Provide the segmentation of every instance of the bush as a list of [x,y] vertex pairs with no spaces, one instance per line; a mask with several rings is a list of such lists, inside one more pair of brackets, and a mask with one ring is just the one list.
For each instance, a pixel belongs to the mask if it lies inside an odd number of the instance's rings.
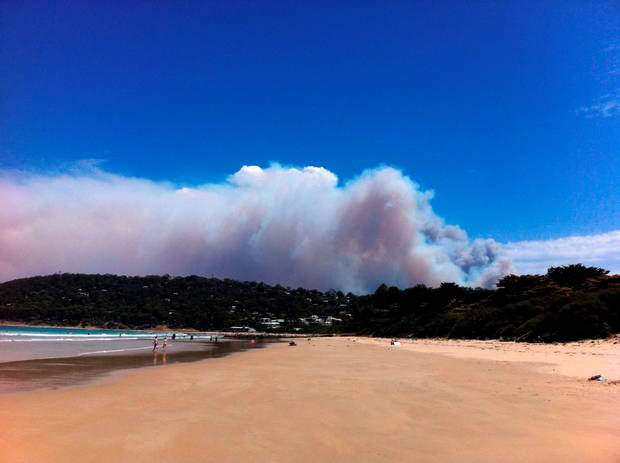
[[556,336],[558,340],[565,341],[570,341],[588,338],[600,338],[609,336],[611,334],[610,327],[606,320],[608,317],[608,312],[606,306],[595,296],[582,300],[573,302],[560,309],[557,315],[555,326],[557,330]]

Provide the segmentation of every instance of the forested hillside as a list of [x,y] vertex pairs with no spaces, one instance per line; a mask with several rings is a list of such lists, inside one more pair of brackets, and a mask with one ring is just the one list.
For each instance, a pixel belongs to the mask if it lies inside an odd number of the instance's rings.
[[550,342],[602,337],[620,332],[620,275],[609,275],[606,270],[578,265],[550,268],[546,275],[507,276],[499,281],[496,290],[462,287],[452,283],[444,283],[436,289],[420,285],[403,290],[381,285],[374,294],[360,296],[331,290],[326,292],[214,278],[157,276],[133,277],[106,275],[62,274],[21,279],[0,284],[0,319],[17,322],[115,327],[146,328],[164,325],[174,328],[194,328],[204,330],[226,330],[233,326],[248,326],[259,330],[314,332],[339,332],[389,336],[491,338]]
[[287,328],[301,324],[299,318],[315,315],[323,317],[345,311],[348,298],[340,292],[331,291],[325,293],[312,290],[287,288],[259,283],[193,276],[185,277],[156,276],[132,277],[109,275],[57,274],[15,280],[0,285],[0,319],[28,322],[77,325],[82,324],[113,327],[147,328],[162,325],[175,328],[188,327],[207,330],[226,329],[233,325],[248,325],[260,329],[260,321],[266,318],[286,320],[281,325]]
[[506,276],[498,282],[496,290],[470,289],[446,282],[436,289],[419,286],[402,290],[392,287],[380,286],[377,291],[354,311],[349,329],[356,332],[377,335],[410,335],[416,337],[439,337],[518,340],[552,342],[605,337],[611,334],[620,332],[620,275],[608,275],[607,270],[579,265],[550,268],[546,275]]

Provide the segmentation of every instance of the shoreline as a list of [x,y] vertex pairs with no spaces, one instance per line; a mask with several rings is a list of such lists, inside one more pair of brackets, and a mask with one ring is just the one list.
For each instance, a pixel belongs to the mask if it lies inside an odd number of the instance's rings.
[[[180,328],[172,328],[160,325],[154,328],[145,329],[129,328],[108,328],[96,326],[82,326],[37,324],[4,320],[0,320],[0,326],[14,326],[68,329],[84,329],[117,331],[156,332],[180,332],[214,334],[232,337],[251,337],[255,336],[289,338],[302,338],[339,337],[350,338],[357,337],[361,338],[390,340],[390,337],[362,335],[351,333],[300,333],[261,331],[250,332],[218,330],[199,330],[190,327]],[[505,344],[530,345],[534,346],[539,345],[549,346],[560,345],[569,345],[593,342],[620,341],[620,333],[614,333],[605,338],[587,338],[574,341],[566,341],[536,342],[498,339],[481,339],[473,338],[421,337],[410,338],[406,337],[397,337],[401,341],[427,341],[448,342],[452,341],[459,342],[495,342]]]
[[[175,331],[167,327],[160,326],[150,329],[119,328],[109,328],[92,325],[62,325],[38,324],[5,320],[0,320],[0,327],[5,326],[28,327],[48,328],[69,329],[97,330],[118,331],[154,332],[160,332]],[[193,328],[184,328],[182,329],[177,329],[176,331],[199,332]]]
[[[158,458],[183,461],[211,459],[234,463],[248,458],[276,463],[329,461],[354,462],[414,461],[452,463],[561,461],[565,463],[615,463],[620,460],[620,444],[617,440],[620,418],[610,404],[620,400],[620,387],[581,380],[557,374],[545,375],[533,365],[518,361],[495,361],[400,349],[356,338],[316,338],[292,347],[280,342],[263,349],[201,362],[170,365],[163,369],[140,369],[92,384],[69,388],[0,395],[0,407],[6,428],[0,438],[0,456],[11,462],[64,462],[69,454],[76,463],[94,461],[108,462],[125,461],[146,462]],[[72,404],[71,414],[63,413],[68,402]]]
[[192,328],[172,328],[160,325],[154,328],[145,329],[129,328],[108,328],[91,325],[84,326],[78,325],[59,325],[37,324],[22,322],[15,322],[4,320],[0,320],[0,327],[5,326],[42,328],[53,328],[70,330],[74,329],[85,330],[116,331],[128,331],[142,333],[182,333],[193,334],[200,333],[216,335],[221,335],[229,337],[237,337],[241,338],[250,337],[294,338],[338,336],[342,335],[303,333],[277,333],[265,331],[245,332],[218,330],[209,330],[203,331]]
[[[244,333],[220,331],[199,332],[201,333],[222,336],[233,341],[251,340],[322,339],[340,339],[392,349],[449,356],[457,358],[503,362],[516,362],[529,364],[544,374],[559,374],[584,380],[595,375],[604,375],[609,384],[620,382],[620,335],[614,335],[609,338],[558,343],[535,343],[493,340],[470,340],[435,338],[399,339],[400,346],[390,346],[390,338],[341,335],[323,335],[272,333]],[[68,354],[4,362],[0,363],[0,382],[2,370],[7,367],[29,366],[35,363],[74,362],[82,359],[82,354]],[[99,376],[106,376],[118,369],[114,365],[120,357],[135,358],[138,353],[128,352],[111,356],[105,371]],[[152,366],[141,361],[121,368],[124,372],[144,368]],[[105,364],[107,356],[105,351],[90,357]],[[0,325],[9,326],[23,326],[44,327],[30,324],[8,325],[13,322],[0,321]],[[194,363],[203,359],[198,351],[195,357],[184,361]],[[149,330],[131,330],[140,333],[155,333]],[[173,351],[170,354],[175,364],[177,352]],[[194,341],[195,345],[207,345],[208,342]],[[76,329],[72,327],[51,327],[49,328]],[[209,359],[212,355],[203,353],[205,359]],[[79,378],[72,383],[79,383]],[[145,353],[140,358],[145,359]],[[126,349],[132,351],[137,349]]]
[[[606,340],[595,340],[556,344],[554,350],[550,351],[547,344],[499,341],[457,340],[434,338],[411,340],[399,340],[401,344],[397,346],[390,345],[391,338],[380,338],[353,336],[328,336],[315,338],[315,340],[333,340],[356,343],[377,347],[389,351],[404,351],[416,354],[446,356],[467,361],[488,362],[492,364],[519,364],[538,373],[564,376],[584,381],[595,374],[602,374],[607,378],[606,385],[613,386],[620,384],[620,345],[620,334]],[[150,369],[154,365],[148,364],[127,365],[120,367],[109,364],[96,374],[83,379],[77,378],[52,386],[44,384],[34,386],[30,388],[16,388],[12,390],[0,390],[0,397],[9,394],[30,394],[39,391],[86,387],[138,373]],[[265,348],[278,343],[271,341],[261,341],[257,344],[245,345],[238,345],[239,348],[224,352],[227,342],[240,342],[234,338],[230,341],[219,343],[196,341],[196,344],[207,345],[214,350],[199,353],[195,358],[184,360],[174,359],[178,352],[168,351],[167,354],[172,358],[168,366],[165,360],[161,366],[171,367],[175,365],[190,364],[198,364],[216,359],[246,352],[255,348]],[[135,354],[128,353],[115,356],[95,355],[89,357],[75,356],[53,357],[13,361],[0,363],[0,379],[3,366],[14,369],[33,364],[49,362],[53,365],[59,361],[70,362],[83,359],[114,363],[114,360],[135,358]],[[149,352],[139,357],[144,358],[151,357]],[[592,370],[591,363],[601,368]],[[565,351],[557,350],[557,346],[563,346]],[[582,359],[574,357],[578,354],[585,357]],[[163,351],[157,351],[158,358]],[[287,338],[280,338],[284,343]],[[44,378],[45,372],[38,379]],[[589,365],[585,368],[584,361]]]
[[125,376],[138,371],[155,367],[171,366],[176,364],[193,363],[228,356],[236,353],[265,347],[269,342],[248,343],[238,340],[230,340],[218,342],[200,341],[191,341],[170,342],[166,350],[160,349],[153,351],[150,345],[118,350],[108,350],[83,354],[48,357],[9,361],[0,363],[0,395],[16,393],[33,393],[37,391],[79,387],[104,382],[109,378]]

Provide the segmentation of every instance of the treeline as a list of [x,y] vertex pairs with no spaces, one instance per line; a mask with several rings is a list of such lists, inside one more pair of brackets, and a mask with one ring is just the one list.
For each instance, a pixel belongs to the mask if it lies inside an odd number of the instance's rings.
[[[604,337],[620,331],[620,275],[609,275],[606,270],[578,265],[551,267],[545,275],[509,275],[500,280],[495,290],[462,287],[452,283],[442,283],[438,289],[420,285],[402,290],[382,284],[374,294],[360,296],[331,290],[326,292],[214,278],[157,276],[129,277],[109,275],[60,274],[22,279],[0,284],[0,320],[68,325],[91,325],[108,327],[147,328],[164,325],[174,328],[192,327],[203,330],[225,330],[235,325],[250,326],[260,330],[265,319],[281,321],[278,331],[353,333],[380,336],[445,337],[552,342]],[[317,323],[307,323],[313,316]],[[331,325],[319,321],[329,319]]]
[[551,268],[545,275],[510,275],[499,280],[496,290],[473,289],[459,286],[452,283],[443,283],[439,288],[433,289],[421,285],[403,290],[383,285],[356,308],[349,328],[353,331],[364,334],[390,336],[437,337],[516,340],[545,342],[564,341],[604,337],[620,332],[620,275],[609,275],[607,270],[578,264]]

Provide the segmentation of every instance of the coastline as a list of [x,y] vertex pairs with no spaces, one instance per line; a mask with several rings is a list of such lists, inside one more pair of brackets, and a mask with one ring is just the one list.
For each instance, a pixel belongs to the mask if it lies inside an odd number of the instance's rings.
[[146,329],[128,328],[109,328],[92,325],[60,325],[38,324],[22,322],[16,322],[4,320],[0,320],[0,327],[7,326],[41,328],[73,329],[86,330],[117,331],[128,331],[146,333],[171,333],[171,332],[192,334],[197,333],[201,333],[231,337],[237,337],[241,338],[250,337],[294,338],[317,337],[333,336],[330,334],[294,333],[281,333],[265,331],[247,332],[243,332],[219,330],[214,330],[202,331],[191,327],[179,328],[173,328],[163,325],[159,325],[153,328]]
[[10,393],[26,393],[41,390],[84,386],[106,381],[110,378],[123,376],[137,370],[168,366],[180,363],[191,363],[223,357],[247,350],[265,347],[269,342],[250,343],[237,340],[228,340],[220,342],[192,341],[170,342],[166,350],[160,349],[153,351],[150,344],[124,349],[109,349],[83,354],[55,356],[0,362],[0,395]]
[[40,324],[5,320],[0,320],[0,326],[9,326],[28,327],[47,328],[70,329],[99,330],[110,330],[114,331],[117,330],[143,332],[165,332],[169,331],[190,332],[198,332],[198,330],[191,328],[182,328],[174,329],[161,325],[153,328],[147,329],[121,328],[108,328],[100,326],[90,325],[52,325],[44,323]]
[[[614,384],[590,382],[556,372],[549,374],[540,370],[538,361],[534,364],[514,359],[490,348],[498,360],[476,358],[484,349],[461,346],[462,357],[443,353],[419,352],[405,343],[395,349],[382,339],[328,337],[299,342],[295,348],[282,343],[217,359],[136,370],[95,383],[68,388],[0,395],[0,410],[6,427],[0,437],[0,458],[17,463],[66,461],[67,454],[76,462],[103,461],[150,461],[157,457],[180,461],[212,459],[225,462],[237,462],[251,458],[259,461],[284,462],[358,461],[493,462],[532,462],[545,461],[614,463],[620,460],[620,444],[617,440],[620,420],[612,404],[620,400],[620,387]],[[549,360],[569,354],[549,352]]]

